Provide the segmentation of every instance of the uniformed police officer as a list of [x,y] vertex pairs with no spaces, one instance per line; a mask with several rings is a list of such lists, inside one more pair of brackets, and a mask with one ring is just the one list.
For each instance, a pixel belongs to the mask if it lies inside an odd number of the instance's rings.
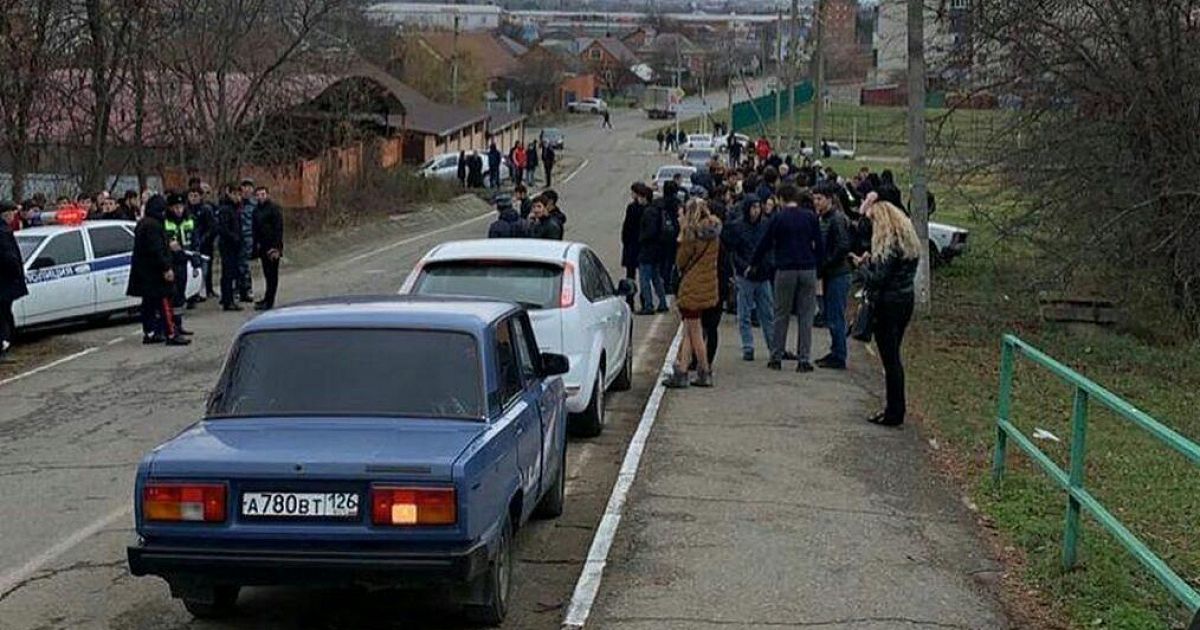
[[127,295],[142,298],[141,313],[145,344],[164,343],[171,345],[186,345],[191,342],[178,331],[170,299],[174,289],[175,276],[169,239],[164,229],[167,200],[160,195],[155,195],[147,200],[144,214],[136,227]]
[[193,333],[184,329],[182,323],[182,311],[187,305],[186,293],[188,278],[188,265],[189,257],[185,249],[191,246],[195,232],[195,219],[186,213],[186,197],[178,193],[169,193],[167,198],[168,208],[164,221],[164,228],[168,238],[171,255],[171,266],[174,273],[171,301],[174,311],[174,321],[177,334],[188,336]]

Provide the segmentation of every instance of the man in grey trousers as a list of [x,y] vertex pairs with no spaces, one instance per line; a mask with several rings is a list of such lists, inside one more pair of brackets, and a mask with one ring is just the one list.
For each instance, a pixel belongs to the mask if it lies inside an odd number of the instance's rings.
[[783,205],[773,218],[752,259],[752,267],[759,267],[769,253],[773,252],[776,271],[774,287],[775,307],[775,334],[769,368],[779,371],[782,367],[791,315],[795,314],[800,320],[797,346],[798,372],[810,372],[815,370],[811,360],[812,328],[816,308],[817,270],[825,257],[819,219],[814,209],[811,195],[790,184],[782,187],[779,192]]

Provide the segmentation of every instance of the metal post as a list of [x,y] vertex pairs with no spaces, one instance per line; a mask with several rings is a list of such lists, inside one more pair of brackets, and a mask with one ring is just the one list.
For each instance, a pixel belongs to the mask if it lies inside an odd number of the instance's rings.
[[[1072,419],[1072,432],[1069,468],[1069,483],[1071,489],[1083,489],[1084,461],[1086,450],[1086,431],[1088,419],[1088,393],[1081,387],[1077,387],[1075,392]],[[1077,559],[1077,549],[1079,537],[1079,524],[1081,505],[1077,499],[1068,493],[1068,505],[1066,518],[1062,561],[1065,569],[1070,570],[1075,566]]]
[[824,33],[825,29],[823,12],[825,5],[824,0],[816,0],[813,10],[813,30],[815,45],[813,57],[810,63],[814,89],[813,100],[813,113],[812,144],[814,157],[820,155],[821,142],[825,135],[824,124],[825,109],[824,102],[825,78],[825,56]]
[[781,11],[777,15],[776,42],[776,51],[777,61],[775,81],[775,119],[776,131],[775,146],[778,147],[782,144],[781,99],[781,88],[780,73],[783,65],[782,26],[783,21]]
[[997,422],[997,437],[994,455],[993,470],[993,483],[998,485],[1001,481],[1004,473],[1007,444],[1007,434],[1004,428],[1000,426],[1000,421],[1009,421],[1011,417],[1011,404],[1014,369],[1014,347],[1005,339],[1002,343],[1002,350],[1000,368],[1000,387],[998,397]]
[[453,25],[454,25],[452,42],[451,95],[453,104],[458,104],[459,61],[458,56],[458,42],[460,22],[460,15],[456,12],[453,19]]

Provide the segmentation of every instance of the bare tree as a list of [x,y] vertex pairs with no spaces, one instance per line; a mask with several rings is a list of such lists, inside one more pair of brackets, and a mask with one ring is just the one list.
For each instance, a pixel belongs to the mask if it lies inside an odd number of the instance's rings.
[[1007,234],[1023,234],[1046,251],[1046,266],[1062,286],[1123,297],[1140,308],[1167,307],[1182,315],[1195,334],[1200,331],[1200,209],[1196,174],[1200,168],[1200,107],[1200,2],[1194,0],[1008,0],[973,3],[974,86],[995,96],[1009,111],[989,145],[998,150],[958,161],[960,175],[984,171],[1023,193],[1020,212],[983,210]]
[[8,156],[12,182],[12,197],[19,201],[24,197],[26,178],[34,156],[36,137],[55,114],[46,105],[45,93],[50,89],[56,67],[61,64],[66,42],[57,28],[63,23],[66,13],[64,0],[0,0],[0,112],[0,144]]

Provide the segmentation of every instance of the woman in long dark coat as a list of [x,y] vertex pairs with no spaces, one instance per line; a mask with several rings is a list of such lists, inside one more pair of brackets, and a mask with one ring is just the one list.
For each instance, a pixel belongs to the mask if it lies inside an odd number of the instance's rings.
[[161,195],[156,195],[147,201],[143,217],[136,226],[129,281],[126,292],[128,296],[141,298],[141,318],[144,336],[143,344],[165,343],[169,345],[187,345],[190,341],[181,335],[176,327],[171,300],[174,290],[174,273],[169,242],[163,223],[168,201]]

